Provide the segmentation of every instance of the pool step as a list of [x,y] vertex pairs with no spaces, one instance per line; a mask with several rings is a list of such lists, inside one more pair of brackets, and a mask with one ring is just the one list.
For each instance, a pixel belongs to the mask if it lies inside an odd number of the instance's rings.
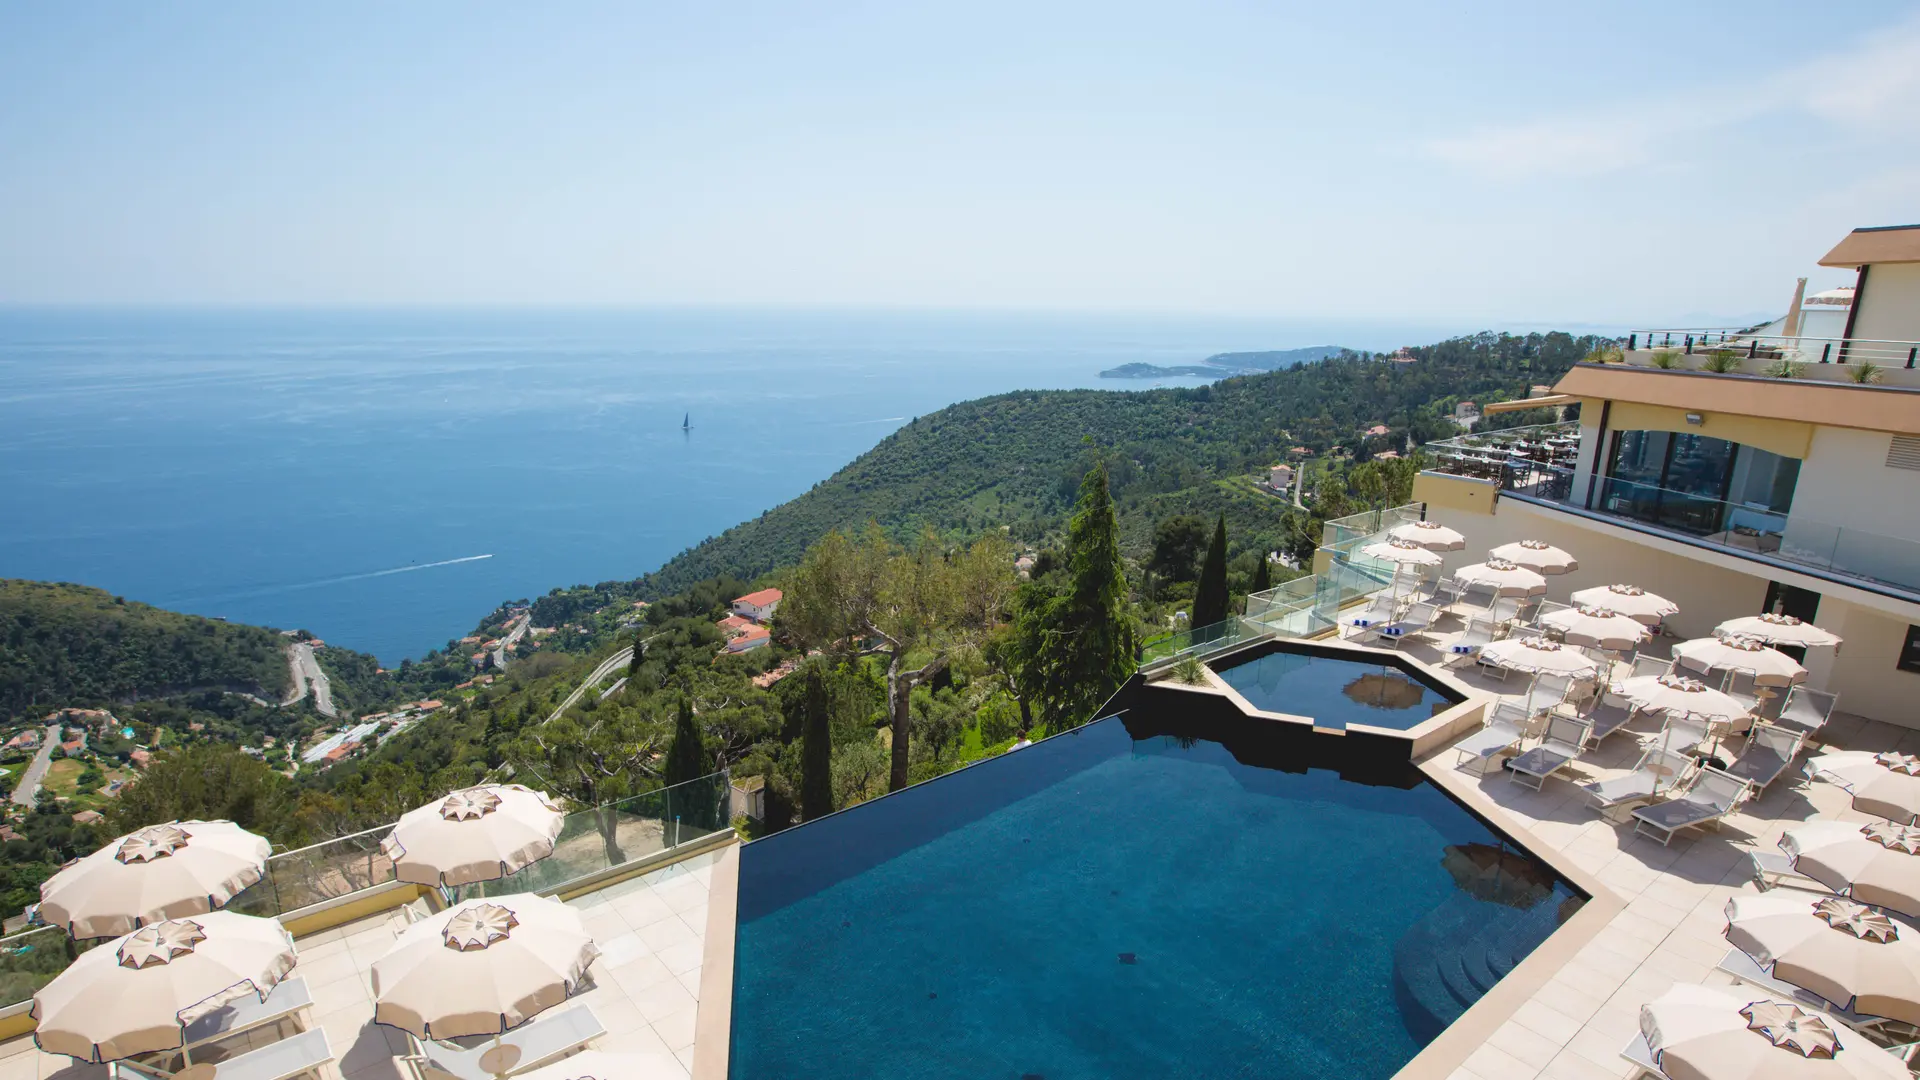
[[1488,919],[1485,906],[1463,896],[1442,904],[1408,931],[1395,948],[1395,995],[1408,1031],[1424,1044],[1471,1007],[1558,926],[1557,905],[1549,901],[1522,912],[1509,912],[1504,918]]

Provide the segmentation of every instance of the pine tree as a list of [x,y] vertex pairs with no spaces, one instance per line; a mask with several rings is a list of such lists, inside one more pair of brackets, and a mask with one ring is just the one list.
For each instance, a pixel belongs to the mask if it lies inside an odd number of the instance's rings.
[[646,642],[643,630],[636,632],[632,647],[632,652],[627,672],[629,678],[637,674],[645,659]]
[[1251,591],[1257,593],[1266,591],[1272,588],[1270,561],[1266,552],[1260,552]]
[[1195,629],[1219,623],[1228,618],[1229,594],[1227,582],[1227,544],[1225,522],[1223,513],[1218,520],[1214,534],[1204,559],[1190,618],[1190,626]]
[[707,775],[710,770],[707,756],[690,701],[682,697],[679,704],[673,737],[665,760],[664,781],[669,787]]
[[800,706],[803,711],[800,796],[801,819],[807,821],[831,813],[833,809],[831,762],[830,708],[825,683],[818,663],[808,665]]
[[1057,732],[1092,718],[1090,714],[1134,672],[1136,631],[1127,610],[1127,585],[1117,537],[1118,528],[1104,462],[1089,471],[1082,482],[1077,510],[1070,521],[1066,557],[1070,582],[1066,592],[1049,600],[1042,611],[1022,611],[1020,618],[1038,618],[1040,650],[1034,660],[1040,670],[1038,699],[1048,729]]

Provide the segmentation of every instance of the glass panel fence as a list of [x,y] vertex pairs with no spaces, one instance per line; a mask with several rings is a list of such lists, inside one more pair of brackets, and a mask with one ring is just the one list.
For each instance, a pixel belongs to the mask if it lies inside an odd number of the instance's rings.
[[90,942],[71,943],[58,928],[40,928],[0,938],[0,1007],[27,1000],[39,989],[67,967],[74,957],[93,946]]
[[519,892],[547,890],[728,829],[728,776],[722,772],[567,815],[554,854],[503,878],[474,886],[470,895],[496,896]]

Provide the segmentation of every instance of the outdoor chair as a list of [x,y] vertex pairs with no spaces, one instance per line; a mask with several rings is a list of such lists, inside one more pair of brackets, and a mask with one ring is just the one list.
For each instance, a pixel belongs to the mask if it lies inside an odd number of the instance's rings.
[[1374,593],[1360,611],[1346,620],[1348,625],[1364,630],[1391,621],[1395,615],[1398,605],[1397,600],[1388,593]]
[[[308,1073],[321,1072],[335,1059],[323,1028],[316,1027],[219,1061],[212,1066],[211,1080],[285,1080]],[[109,1063],[110,1080],[168,1080],[173,1074],[152,1066],[125,1059]],[[482,1073],[475,1080],[485,1080]]]
[[1748,852],[1754,883],[1762,893],[1770,888],[1782,885],[1824,893],[1832,893],[1831,889],[1823,883],[1794,869],[1792,858],[1781,851],[1772,851],[1756,848]]
[[1604,739],[1626,727],[1634,717],[1636,710],[1630,701],[1610,691],[1599,692],[1591,701],[1587,709],[1587,717],[1591,725],[1590,744],[1597,747]]
[[1540,609],[1543,602],[1540,597],[1521,597],[1516,599],[1515,611],[1511,618],[1515,622],[1531,626],[1537,626]]
[[1483,775],[1491,762],[1506,752],[1517,748],[1529,732],[1531,719],[1524,711],[1510,704],[1504,703],[1495,706],[1482,727],[1454,744],[1453,748],[1458,754],[1456,768],[1470,761],[1478,761],[1481,766],[1479,771]]
[[1532,622],[1538,626],[1544,617],[1559,611],[1569,610],[1572,605],[1551,601],[1541,600],[1533,613]]
[[[588,1006],[582,1004],[551,1015],[543,1015],[506,1032],[499,1037],[499,1044],[518,1048],[520,1056],[513,1069],[514,1073],[525,1072],[556,1061],[586,1046],[591,1040],[606,1035],[606,1030]],[[480,1066],[480,1057],[493,1046],[493,1040],[483,1041],[470,1050],[438,1042],[422,1042],[408,1034],[412,1052],[398,1059],[410,1069],[414,1080],[492,1080],[491,1074]]]
[[1633,816],[1636,820],[1635,832],[1653,836],[1667,846],[1676,834],[1685,829],[1711,825],[1732,814],[1749,789],[1747,782],[1710,767],[1703,767],[1683,793],[1673,799],[1634,809]]
[[1561,714],[1549,715],[1545,735],[1541,743],[1517,756],[1511,763],[1508,780],[1540,791],[1547,779],[1579,758],[1590,728],[1583,718]]
[[1727,952],[1716,969],[1740,982],[1768,991],[1769,995],[1827,1013],[1856,1031],[1868,1032],[1896,1022],[1883,1017],[1853,1012],[1831,1002],[1809,990],[1776,978],[1752,957],[1736,947]]
[[1651,801],[1664,792],[1685,785],[1696,765],[1694,759],[1687,755],[1654,747],[1643,753],[1630,774],[1581,785],[1593,806],[1607,816],[1614,810]]
[[1688,750],[1699,746],[1713,739],[1714,734],[1712,721],[1689,714],[1669,714],[1664,718],[1657,743],[1665,748],[1677,750]]
[[1782,705],[1780,713],[1774,722],[1779,726],[1795,729],[1809,735],[1819,730],[1829,720],[1837,702],[1837,694],[1812,689],[1804,685],[1797,685],[1790,691]]
[[1429,603],[1417,603],[1412,605],[1404,616],[1384,624],[1365,628],[1361,635],[1363,639],[1385,643],[1390,648],[1397,649],[1404,638],[1424,633],[1438,616],[1438,607]]
[[1789,728],[1757,723],[1750,731],[1747,744],[1736,761],[1725,770],[1728,774],[1747,781],[1756,793],[1763,792],[1767,786],[1788,770],[1803,745],[1805,734]]
[[1529,701],[1534,711],[1546,711],[1564,702],[1577,712],[1583,711],[1581,707],[1593,697],[1594,687],[1589,678],[1547,673],[1542,673],[1536,676],[1529,691]]
[[1666,675],[1672,667],[1672,660],[1635,654],[1629,678],[1635,678]]
[[1457,608],[1463,607],[1476,610],[1485,615],[1491,615],[1498,598],[1493,587],[1473,584],[1468,584],[1458,593],[1453,606]]
[[1522,602],[1522,598],[1507,596],[1496,596],[1489,607],[1489,617],[1497,624],[1510,623],[1516,621]]
[[1449,648],[1452,660],[1462,657],[1476,657],[1482,647],[1492,642],[1495,637],[1495,628],[1493,624],[1483,619],[1471,617],[1466,620],[1465,629]]

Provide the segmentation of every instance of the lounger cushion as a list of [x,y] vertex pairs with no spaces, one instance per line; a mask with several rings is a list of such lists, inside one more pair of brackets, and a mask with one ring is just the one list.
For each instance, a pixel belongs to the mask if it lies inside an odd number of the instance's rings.
[[1710,820],[1722,815],[1722,811],[1710,805],[1685,799],[1679,799],[1637,809],[1633,813],[1634,817],[1662,829],[1675,830]]
[[1538,746],[1516,757],[1511,764],[1512,770],[1529,775],[1543,777],[1548,776],[1575,760],[1575,756],[1548,746]]

